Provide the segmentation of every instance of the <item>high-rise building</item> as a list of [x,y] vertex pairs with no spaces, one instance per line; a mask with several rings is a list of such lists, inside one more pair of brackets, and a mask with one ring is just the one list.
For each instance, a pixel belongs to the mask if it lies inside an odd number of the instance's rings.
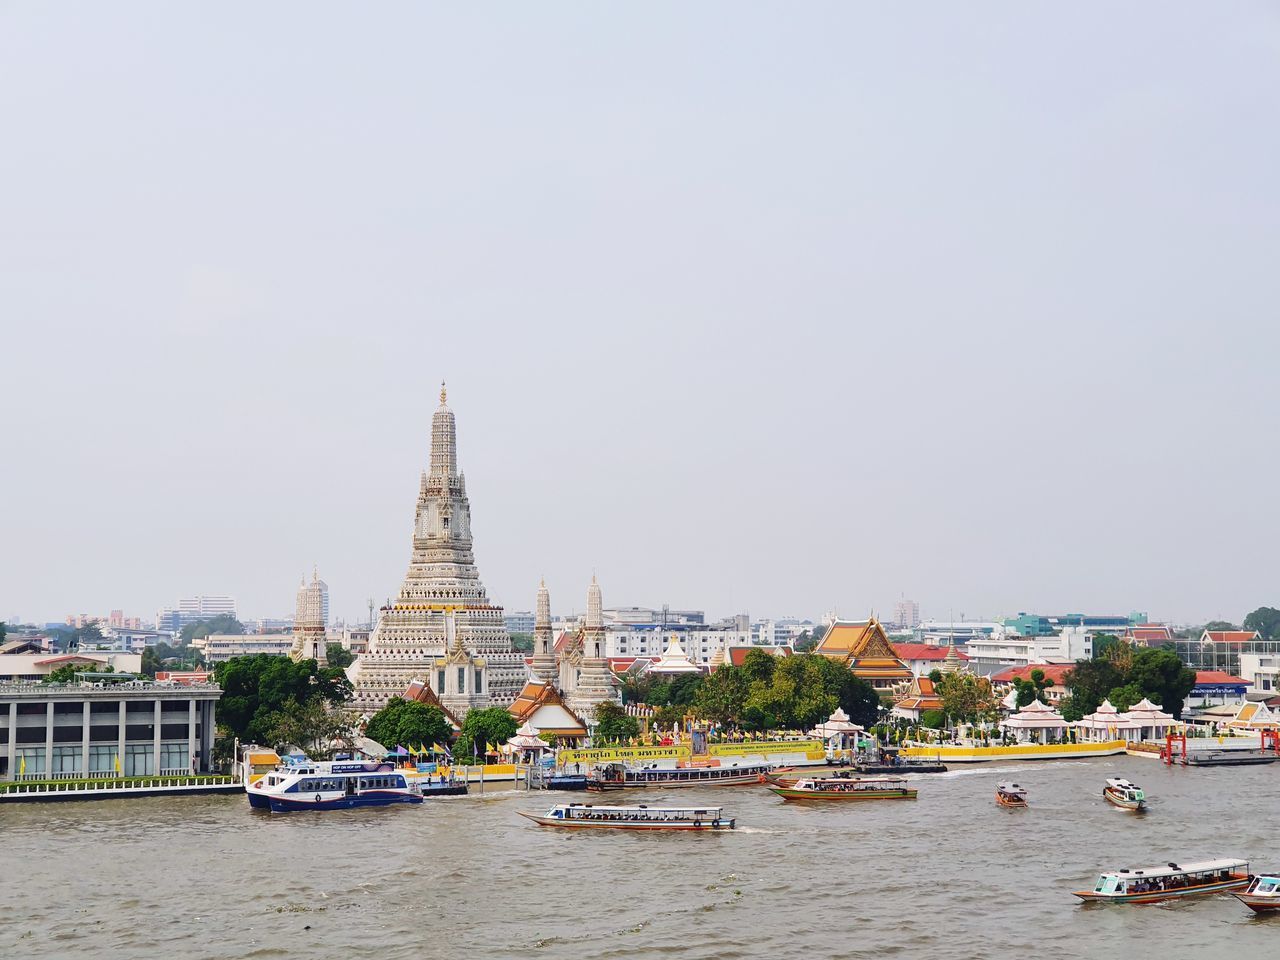
[[229,596],[204,595],[181,599],[175,607],[164,608],[157,613],[157,629],[163,631],[176,632],[188,624],[223,616],[237,617],[237,613],[235,599]]
[[913,600],[908,600],[904,598],[897,602],[895,609],[894,621],[897,627],[914,629],[920,623],[919,604]]
[[[415,515],[410,566],[395,601],[382,608],[366,651],[347,670],[355,688],[355,704],[365,712],[380,709],[390,697],[402,695],[413,680],[429,684],[437,695],[447,692],[466,697],[467,707],[482,700],[504,705],[513,701],[523,685],[527,672],[522,655],[512,650],[501,607],[490,603],[475,564],[464,474],[458,469],[455,419],[442,384],[439,405],[433,417],[429,469],[421,475]],[[455,669],[463,669],[462,654],[478,660],[479,675],[463,675],[465,689],[457,689]],[[446,679],[449,690],[435,689]]]

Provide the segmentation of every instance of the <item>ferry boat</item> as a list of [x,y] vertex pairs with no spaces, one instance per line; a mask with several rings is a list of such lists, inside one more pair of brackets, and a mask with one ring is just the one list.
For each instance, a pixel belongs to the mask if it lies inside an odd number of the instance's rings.
[[711,831],[734,829],[737,820],[723,818],[721,807],[698,807],[600,806],[573,803],[555,805],[544,816],[518,811],[524,817],[544,826],[579,829],[585,828],[610,829]]
[[1171,862],[1163,866],[1121,870],[1100,875],[1092,891],[1078,891],[1073,894],[1087,902],[1128,903],[1150,903],[1229,891],[1248,886],[1250,882],[1247,860],[1221,859],[1210,861],[1181,864]]
[[601,765],[588,780],[587,789],[598,791],[636,787],[683,787],[758,784],[771,767],[767,763],[719,765],[685,765],[674,767],[661,767],[654,764],[634,767],[619,763]]
[[421,791],[390,763],[350,761],[308,762],[279,766],[245,787],[250,806],[278,813],[303,810],[325,810],[387,805],[395,803],[423,803]]
[[1016,783],[1008,782],[999,782],[996,788],[996,801],[1000,806],[1019,808],[1027,808],[1026,790]]
[[862,800],[885,799],[916,799],[918,790],[909,787],[905,780],[889,778],[866,779],[848,778],[823,778],[819,779],[801,779],[789,786],[770,786],[770,790],[786,801],[797,800]]
[[1260,874],[1253,878],[1248,887],[1243,892],[1232,894],[1252,910],[1258,913],[1269,913],[1275,911],[1280,911],[1280,874]]
[[1145,810],[1146,799],[1144,791],[1139,787],[1126,779],[1120,778],[1108,778],[1103,792],[1104,798],[1113,805],[1136,812]]

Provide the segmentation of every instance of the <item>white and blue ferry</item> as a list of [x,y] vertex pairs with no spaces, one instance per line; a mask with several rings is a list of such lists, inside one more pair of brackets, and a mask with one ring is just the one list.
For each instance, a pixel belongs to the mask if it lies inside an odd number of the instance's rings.
[[391,763],[348,761],[317,762],[307,761],[281,765],[245,787],[251,807],[270,810],[277,813],[305,810],[326,810],[405,803],[422,803],[423,797],[419,788]]

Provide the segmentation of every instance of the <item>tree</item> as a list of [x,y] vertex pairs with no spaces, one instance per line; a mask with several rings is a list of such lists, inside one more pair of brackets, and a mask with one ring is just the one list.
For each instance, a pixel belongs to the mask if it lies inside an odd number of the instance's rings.
[[793,645],[794,653],[809,653],[816,649],[827,632],[828,628],[823,625],[817,625],[812,628],[803,632],[796,640]]
[[742,674],[749,683],[754,682],[771,683],[779,657],[760,649],[752,649],[747,652],[743,659],[743,663],[741,667]]
[[72,631],[67,648],[71,650],[79,649],[83,645],[91,645],[99,643],[104,639],[97,621],[93,620],[88,622]]
[[314,698],[301,705],[292,700],[288,701],[282,710],[271,715],[267,721],[268,741],[274,747],[289,745],[298,746],[309,755],[319,752],[330,752],[329,746],[335,739],[350,736],[354,722],[348,712],[332,708],[319,698]]
[[1107,699],[1117,710],[1123,712],[1129,710],[1133,705],[1142,700],[1145,694],[1141,688],[1135,683],[1129,683],[1113,689],[1108,693]]
[[1112,689],[1123,685],[1124,679],[1121,673],[1111,661],[1106,659],[1078,660],[1075,666],[1064,676],[1065,685],[1071,689],[1070,706],[1073,712],[1083,716],[1095,712]]
[[622,706],[609,700],[598,705],[596,709],[596,722],[593,738],[593,743],[597,740],[608,743],[620,743],[629,741],[638,737],[640,732],[638,719],[626,713]]
[[1163,709],[1180,720],[1184,701],[1195,685],[1196,675],[1195,671],[1185,666],[1181,660],[1173,651],[1166,648],[1147,648],[1135,651],[1133,665],[1126,679],[1127,683],[1136,685],[1146,697],[1161,705]]
[[932,729],[941,729],[945,726],[946,720],[946,714],[941,710],[927,710],[922,712],[920,722],[922,726]]
[[76,682],[76,674],[85,672],[108,673],[116,672],[110,664],[103,665],[68,664],[53,671],[41,678],[41,683],[69,683]]
[[1280,639],[1280,610],[1272,607],[1259,607],[1244,618],[1243,625],[1244,630],[1257,631],[1264,640],[1271,640]]
[[524,633],[513,633],[509,635],[513,651],[524,653],[532,653],[534,645],[534,638],[532,634]]
[[1112,634],[1100,633],[1094,637],[1092,647],[1092,653],[1094,658],[1101,658],[1106,656],[1109,650],[1121,643],[1120,638]]
[[225,614],[185,624],[180,631],[181,642],[189,644],[193,639],[203,638],[212,634],[231,635],[241,635],[246,632],[244,626],[233,616]]
[[0,620],[0,643],[4,642],[6,634],[6,623]]
[[750,691],[750,682],[744,669],[725,664],[707,676],[695,692],[693,706],[698,715],[718,726],[726,726],[737,720],[741,715]]
[[478,757],[483,755],[489,744],[500,745],[515,735],[518,725],[513,716],[503,707],[491,707],[489,708],[469,711],[463,721],[461,731],[454,749],[455,756],[464,756]]
[[1222,620],[1213,620],[1204,625],[1203,630],[1208,631],[1233,631],[1239,629],[1236,624]]
[[173,647],[162,640],[152,646],[144,649],[141,661],[142,672],[153,677],[160,669],[183,670],[198,669],[203,663],[199,653],[195,648],[187,646]]
[[943,705],[943,710],[952,723],[964,723],[987,722],[994,720],[997,715],[996,699],[989,679],[966,673],[945,673],[936,688]]
[[340,643],[326,643],[326,657],[329,667],[344,668],[349,666],[353,663],[355,658],[351,651],[345,647]]
[[224,691],[218,704],[217,717],[224,736],[237,738],[245,742],[268,743],[277,721],[276,715],[290,709],[290,703],[306,707],[313,699],[335,706],[350,700],[352,688],[342,671],[336,668],[319,668],[315,660],[294,661],[287,657],[259,654],[254,656],[237,657],[218,663],[214,669],[215,679]]
[[366,735],[389,749],[402,745],[408,748],[421,745],[429,747],[433,744],[446,742],[452,732],[451,727],[442,710],[434,705],[405,700],[399,697],[392,697],[387,704],[370,719],[366,727]]
[[1037,668],[1032,670],[1028,679],[1014,678],[1013,685],[1017,693],[1016,703],[1018,707],[1024,707],[1037,699],[1044,700],[1044,693],[1046,689],[1053,686],[1053,681],[1046,676],[1043,670]]

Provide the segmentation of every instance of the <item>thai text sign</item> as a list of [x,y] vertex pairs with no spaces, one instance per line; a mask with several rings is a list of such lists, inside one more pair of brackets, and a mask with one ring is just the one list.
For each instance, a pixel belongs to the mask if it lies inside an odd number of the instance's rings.
[[739,756],[758,755],[763,756],[781,754],[807,754],[815,752],[820,753],[824,752],[824,745],[818,741],[781,741],[716,744],[710,746],[709,753],[713,756]]
[[557,755],[557,762],[562,765],[573,763],[592,763],[622,761],[635,761],[665,759],[687,759],[692,755],[689,746],[658,747],[628,747],[589,749],[576,749],[561,750]]

